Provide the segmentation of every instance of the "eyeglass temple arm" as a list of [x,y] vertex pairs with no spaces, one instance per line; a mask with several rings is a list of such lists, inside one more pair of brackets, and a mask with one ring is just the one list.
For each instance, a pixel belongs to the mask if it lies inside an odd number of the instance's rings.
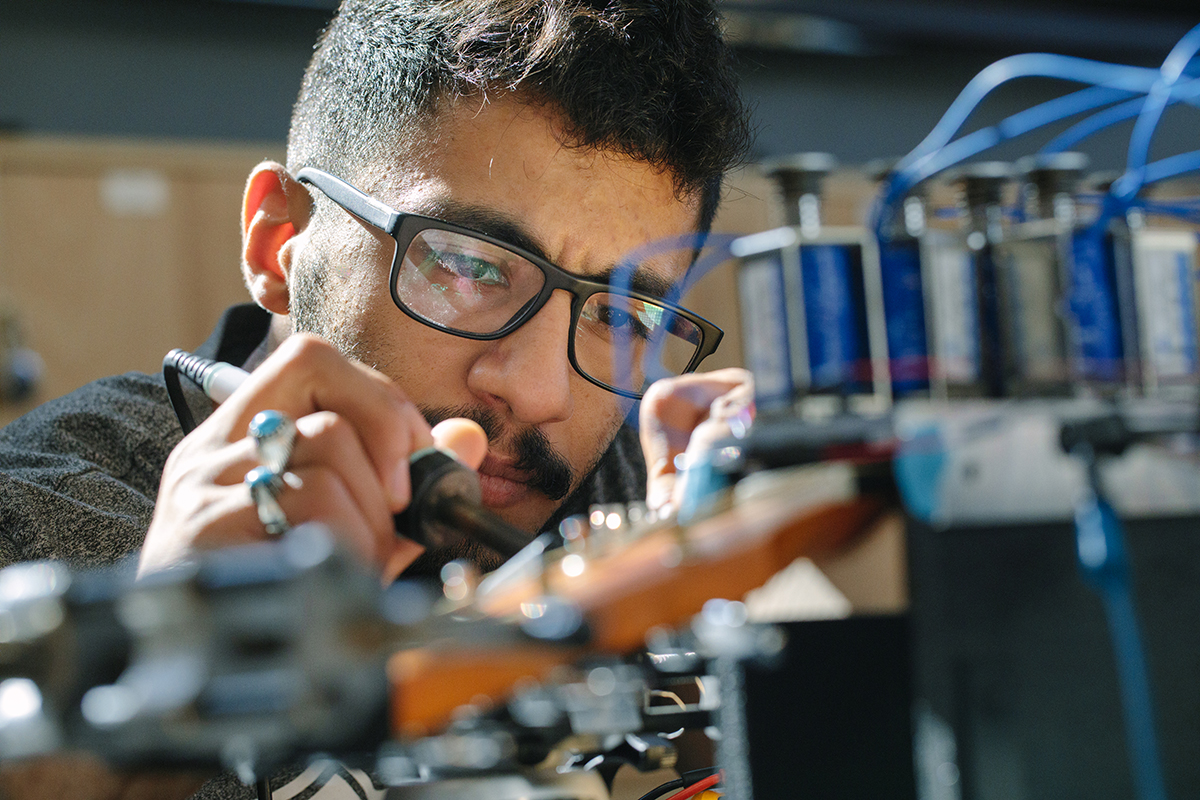
[[401,215],[389,207],[365,194],[339,178],[316,168],[306,167],[298,171],[295,178],[300,182],[310,184],[318,189],[341,207],[370,224],[390,234],[394,232]]

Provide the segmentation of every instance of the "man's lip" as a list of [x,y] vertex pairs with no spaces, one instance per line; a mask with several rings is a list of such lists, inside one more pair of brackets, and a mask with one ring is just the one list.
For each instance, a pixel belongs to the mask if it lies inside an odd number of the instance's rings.
[[516,504],[527,496],[532,491],[528,483],[531,474],[527,471],[515,469],[511,460],[489,455],[480,466],[479,471],[483,506],[494,509],[507,507]]
[[482,475],[499,478],[518,483],[527,483],[532,475],[529,471],[516,469],[513,460],[488,454],[477,471]]

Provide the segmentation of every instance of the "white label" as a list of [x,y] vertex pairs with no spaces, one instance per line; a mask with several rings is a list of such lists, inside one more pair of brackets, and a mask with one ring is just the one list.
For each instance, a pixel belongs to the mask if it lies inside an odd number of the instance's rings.
[[747,362],[754,376],[756,396],[766,399],[791,399],[791,370],[788,357],[786,320],[783,311],[783,282],[779,261],[773,257],[759,257],[744,261],[739,270],[739,286],[741,302],[743,332]]
[[105,174],[100,183],[100,197],[102,206],[106,212],[114,216],[153,217],[163,215],[169,206],[170,194],[169,182],[162,172],[150,169],[115,169]]
[[970,255],[960,241],[952,238],[927,236],[925,253],[929,260],[930,266],[934,336],[935,368],[941,373],[940,378],[953,383],[971,383],[979,378],[979,350],[974,271]]
[[1010,305],[1010,333],[1021,378],[1033,381],[1056,381],[1065,379],[1066,359],[1060,334],[1061,322],[1057,311],[1061,295],[1058,277],[1060,273],[1058,242],[1054,237],[1045,236],[1039,238],[1010,240],[999,248],[999,259],[1007,270],[1005,285]]
[[1135,282],[1142,335],[1142,357],[1149,367],[1148,374],[1154,384],[1190,377],[1197,371],[1197,337],[1195,303],[1196,240],[1193,234],[1182,231],[1138,231],[1133,238],[1133,251]]

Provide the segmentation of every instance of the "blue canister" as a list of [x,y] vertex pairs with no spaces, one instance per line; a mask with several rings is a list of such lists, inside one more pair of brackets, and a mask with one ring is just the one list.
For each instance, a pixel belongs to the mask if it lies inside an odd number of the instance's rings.
[[800,247],[799,259],[803,297],[811,391],[831,393],[866,393],[872,390],[872,375],[863,278],[861,247],[845,244],[803,243]]
[[1087,227],[1075,231],[1071,238],[1071,279],[1068,304],[1073,324],[1072,349],[1073,373],[1084,380],[1116,383],[1124,380],[1126,356],[1119,299],[1113,237],[1106,232]]
[[919,240],[907,236],[879,242],[880,265],[890,372],[893,394],[898,397],[928,391],[930,387],[929,374],[929,352]]

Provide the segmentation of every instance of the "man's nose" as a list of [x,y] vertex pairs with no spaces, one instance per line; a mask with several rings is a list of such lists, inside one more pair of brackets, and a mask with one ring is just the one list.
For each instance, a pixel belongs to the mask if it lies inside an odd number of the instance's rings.
[[562,421],[569,418],[573,410],[571,383],[573,372],[568,355],[568,340],[571,324],[571,297],[566,291],[555,291],[545,305],[527,322],[511,334],[491,344],[475,362],[468,377],[468,387],[487,401],[507,405],[515,421],[530,425]]

